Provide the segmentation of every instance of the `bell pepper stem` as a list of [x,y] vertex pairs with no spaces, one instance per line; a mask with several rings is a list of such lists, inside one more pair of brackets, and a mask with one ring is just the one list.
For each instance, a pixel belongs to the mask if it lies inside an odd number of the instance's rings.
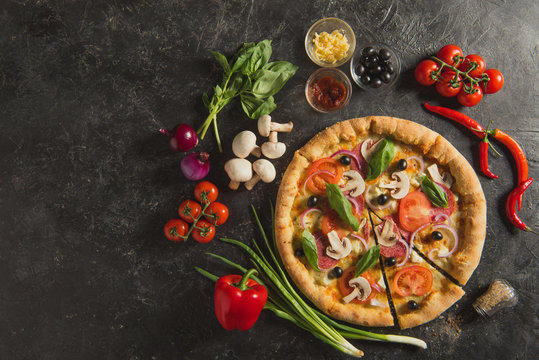
[[257,270],[253,269],[249,269],[243,276],[238,286],[238,288],[242,291],[246,290],[247,288],[247,282],[249,278],[251,275],[255,275],[255,277],[258,273]]

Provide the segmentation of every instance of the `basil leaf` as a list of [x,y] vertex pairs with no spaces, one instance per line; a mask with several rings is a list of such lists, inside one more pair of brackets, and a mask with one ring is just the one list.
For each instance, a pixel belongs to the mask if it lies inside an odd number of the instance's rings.
[[234,72],[240,69],[244,64],[251,56],[253,51],[254,51],[255,44],[253,43],[244,43],[241,48],[234,57],[231,62],[232,63],[234,64],[231,69],[231,72]]
[[221,95],[222,91],[222,88],[218,85],[216,85],[214,89],[214,92],[216,96],[217,96]]
[[443,188],[427,177],[427,176],[423,175],[421,181],[421,186],[424,193],[428,197],[432,204],[438,207],[448,208],[448,200],[447,195]]
[[284,73],[286,76],[287,80],[291,78],[296,72],[298,69],[298,67],[287,61],[276,61],[267,64],[261,69],[266,70],[267,70],[280,73]]
[[318,266],[318,252],[315,238],[309,231],[308,229],[305,229],[302,235],[302,247],[306,257],[309,263],[312,267],[318,271],[321,271]]
[[250,56],[249,57],[243,64],[241,68],[241,72],[246,75],[249,76],[258,70],[262,65],[262,50],[260,47],[256,46],[254,47],[253,47],[251,51],[249,51]]
[[214,51],[212,51],[212,53],[217,61],[221,66],[223,69],[225,76],[227,76],[231,70],[228,62],[225,56],[222,54],[218,52]]
[[208,109],[209,109],[210,103],[209,97],[207,93],[203,93],[202,99],[204,106]]
[[287,70],[283,72],[276,71],[264,69],[258,71],[255,75],[257,79],[256,80],[253,86],[252,92],[254,96],[261,97],[265,97],[274,95],[281,90],[281,89],[295,72],[296,66],[294,71]]
[[258,98],[252,95],[242,94],[241,97],[241,104],[244,111],[251,119],[258,119],[260,116],[271,113],[277,106],[274,101],[274,98],[271,96],[266,100]]
[[263,74],[253,85],[252,94],[258,97],[266,97],[271,96],[275,94],[283,87],[286,82],[286,80],[283,74],[266,70],[263,70]]
[[380,255],[380,245],[375,245],[368,250],[365,255],[360,258],[356,264],[354,273],[354,277],[359,276],[372,267],[378,262]]
[[394,156],[394,146],[391,136],[382,139],[378,149],[369,162],[369,169],[368,173],[367,180],[372,180],[377,178],[383,173],[393,160]]
[[244,83],[244,76],[239,73],[235,73],[237,74],[232,75],[228,83],[227,88],[232,91],[237,92],[239,92],[242,87]]
[[354,231],[359,231],[359,223],[358,219],[354,215],[352,211],[352,206],[350,202],[343,194],[338,185],[326,183],[326,194],[328,198],[330,204],[332,208],[336,211],[340,218],[350,225]]
[[260,65],[257,69],[266,65],[268,62],[272,54],[272,51],[271,40],[265,39],[257,44],[257,45],[261,50],[261,61]]

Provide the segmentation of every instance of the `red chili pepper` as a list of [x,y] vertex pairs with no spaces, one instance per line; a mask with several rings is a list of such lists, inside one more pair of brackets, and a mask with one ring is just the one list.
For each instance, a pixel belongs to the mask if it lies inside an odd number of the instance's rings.
[[482,139],[485,137],[486,133],[485,129],[481,125],[471,118],[464,114],[454,110],[447,108],[439,106],[432,106],[425,102],[424,105],[426,109],[432,112],[436,113],[454,121],[458,122],[460,124],[465,126],[475,134],[478,138]]
[[533,181],[533,178],[530,178],[525,181],[521,183],[518,187],[512,190],[508,197],[506,201],[506,205],[505,212],[506,210],[506,215],[512,224],[516,227],[524,231],[532,232],[538,234],[527,226],[525,224],[519,217],[517,213],[515,208],[517,200],[523,194]]
[[485,136],[480,144],[480,167],[482,171],[487,177],[492,178],[498,178],[497,174],[492,173],[490,169],[489,170],[488,159],[488,152],[489,144],[486,136]]
[[[528,179],[528,166],[526,157],[524,151],[520,145],[510,136],[504,132],[498,129],[493,130],[488,132],[497,140],[507,147],[511,153],[514,158],[516,164],[517,170],[517,174],[518,184],[520,185]],[[521,193],[518,199],[518,210],[521,211],[522,195]]]
[[242,275],[229,275],[219,278],[216,283],[215,288],[214,302],[217,319],[226,330],[232,330],[236,329],[244,331],[250,329],[254,324],[258,318],[267,300],[267,291],[265,287],[249,277],[257,271],[252,269]]

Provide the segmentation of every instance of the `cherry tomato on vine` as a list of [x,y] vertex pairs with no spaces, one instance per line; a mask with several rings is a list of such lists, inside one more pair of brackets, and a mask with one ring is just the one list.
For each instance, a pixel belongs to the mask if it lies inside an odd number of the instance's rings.
[[180,219],[171,219],[164,225],[164,233],[167,238],[172,241],[182,241],[185,239],[181,237],[187,234],[189,228],[186,222]]
[[439,70],[440,68],[439,64],[432,60],[422,60],[415,69],[414,73],[416,81],[423,85],[428,86],[433,84],[437,81],[432,77],[432,73]]
[[208,202],[213,202],[217,199],[218,195],[218,188],[212,183],[208,181],[202,181],[197,184],[194,190],[194,195],[197,200],[202,203],[207,203],[201,198],[204,196],[210,201]]
[[485,72],[486,66],[486,64],[484,60],[481,56],[474,54],[469,54],[471,55],[467,55],[461,65],[457,68],[461,71],[466,72],[470,68],[472,63],[477,63],[477,67],[473,70],[468,73],[471,77],[481,77],[482,73]]
[[197,242],[202,243],[207,243],[211,241],[214,237],[215,235],[215,227],[205,220],[199,220],[196,224],[197,228],[193,229],[193,230],[191,234],[192,236]]
[[467,93],[464,89],[464,88],[460,91],[457,97],[458,102],[462,105],[464,106],[471,107],[477,105],[481,100],[483,96],[483,92],[480,86],[474,84],[473,89],[473,93]]
[[486,84],[482,83],[481,84],[483,88],[483,89],[486,94],[492,94],[497,92],[503,87],[504,83],[504,78],[502,74],[499,70],[495,69],[487,69],[485,72],[489,77],[490,80]]
[[443,47],[437,53],[436,57],[448,64],[452,66],[456,66],[462,62],[464,58],[464,55],[460,47],[455,45],[451,44]]
[[197,202],[193,200],[186,200],[180,204],[178,211],[179,215],[183,220],[184,220],[189,223],[193,223],[195,220],[200,214],[202,210],[201,205]]
[[205,218],[213,225],[220,225],[224,224],[227,220],[229,216],[229,211],[227,207],[223,204],[219,202],[212,202],[208,207],[204,213]]
[[446,71],[441,74],[441,80],[436,83],[436,89],[441,96],[448,97],[453,97],[458,94],[462,87],[462,83],[460,75],[455,78],[456,73],[453,71]]

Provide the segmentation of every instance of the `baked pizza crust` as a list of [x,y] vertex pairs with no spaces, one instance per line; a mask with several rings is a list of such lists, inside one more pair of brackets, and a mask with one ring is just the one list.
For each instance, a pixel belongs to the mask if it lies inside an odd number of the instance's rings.
[[[324,286],[316,285],[304,264],[296,258],[292,244],[294,229],[293,219],[291,213],[294,201],[302,186],[301,182],[311,164],[316,160],[338,150],[341,141],[351,141],[371,135],[392,136],[396,140],[411,146],[418,152],[449,169],[455,180],[452,190],[458,197],[459,209],[461,213],[462,230],[459,234],[460,240],[459,249],[447,260],[451,269],[450,273],[462,286],[466,283],[479,263],[485,236],[486,220],[486,203],[481,186],[475,172],[467,161],[450,143],[437,133],[419,124],[399,118],[382,116],[371,116],[339,122],[315,135],[308,143],[296,152],[284,175],[278,192],[275,219],[277,248],[287,270],[295,283],[312,302],[323,311],[339,319],[358,324],[372,326],[389,326],[394,323],[390,316],[381,316],[380,311],[373,307],[352,306],[336,301]],[[432,319],[432,314],[439,314],[450,306],[462,296],[462,289],[455,287],[449,292],[433,299],[440,305],[428,307],[428,312],[418,312],[403,323],[406,327],[418,325]]]

